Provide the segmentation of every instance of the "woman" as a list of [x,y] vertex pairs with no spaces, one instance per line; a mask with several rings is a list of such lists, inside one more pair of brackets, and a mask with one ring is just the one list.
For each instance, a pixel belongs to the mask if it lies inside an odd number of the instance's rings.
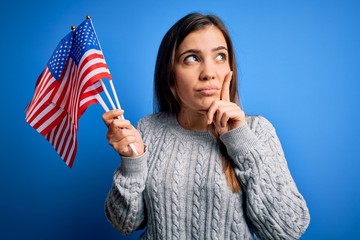
[[[141,238],[146,239],[255,239],[257,235],[262,239],[298,239],[307,228],[310,218],[307,207],[290,174],[279,140],[271,123],[262,116],[246,116],[240,107],[238,99],[236,65],[233,47],[229,34],[221,20],[215,16],[195,13],[181,18],[165,35],[159,49],[155,71],[155,100],[157,104],[157,112],[140,120],[136,129],[127,121],[119,118],[124,112],[117,110],[109,111],[103,115],[103,119],[108,128],[107,137],[110,145],[120,154],[121,163],[114,176],[114,180],[106,201],[105,208],[106,216],[114,227],[124,234],[147,227]],[[132,143],[139,154],[134,153],[129,146]]]

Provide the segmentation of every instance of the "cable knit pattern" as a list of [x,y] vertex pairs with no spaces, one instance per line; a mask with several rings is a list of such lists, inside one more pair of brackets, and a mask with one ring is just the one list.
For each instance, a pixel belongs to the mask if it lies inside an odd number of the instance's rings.
[[181,192],[180,188],[181,182],[182,181],[184,180],[181,174],[182,167],[181,166],[184,159],[184,147],[183,143],[180,143],[177,149],[176,159],[175,161],[173,178],[173,182],[171,198],[171,206],[173,223],[172,225],[173,235],[173,239],[180,239],[180,237],[179,233],[181,229],[179,220],[180,220],[180,214],[181,205],[180,207],[181,196]]
[[[247,116],[247,123],[223,135],[218,140],[209,132],[188,131],[180,126],[174,116],[163,113],[157,113],[146,117],[139,121],[137,127],[141,133],[148,150],[143,155],[135,159],[123,158],[120,166],[114,174],[114,183],[107,197],[105,207],[106,216],[116,229],[126,234],[146,226],[146,230],[140,238],[145,239],[253,239],[252,228],[260,239],[298,239],[306,229],[310,220],[308,209],[292,178],[279,141],[271,123],[261,116]],[[223,170],[219,141],[224,143],[231,159],[235,165],[235,172],[241,184],[241,193],[233,193],[228,187]]]
[[[162,171],[161,166],[163,165],[163,161],[157,161],[153,164],[154,166],[153,173],[151,177],[151,181],[153,182],[152,186],[153,186],[151,195],[153,200],[152,203],[153,203],[152,207],[154,211],[154,214],[150,217],[154,217],[154,221],[155,223],[160,222],[163,215],[160,201],[162,196],[159,193],[159,188],[161,185],[161,179],[157,177]],[[172,139],[167,136],[163,137],[162,147],[159,155],[159,159],[166,159],[165,155],[166,149],[168,149],[173,143]],[[160,224],[156,224],[154,234],[158,233],[160,237],[164,235],[163,229],[164,230],[163,226]],[[154,140],[156,139],[151,139]],[[154,141],[149,141],[152,142]],[[152,229],[154,228],[149,228]]]
[[202,188],[203,190],[205,184],[204,180],[201,176],[203,175],[204,165],[206,160],[209,157],[205,149],[202,145],[200,145],[198,150],[198,154],[195,169],[194,185],[193,192],[194,193],[193,200],[192,212],[193,216],[192,221],[192,237],[195,239],[201,239],[200,236],[200,226],[201,218],[200,220],[201,202],[201,196]]
[[[132,175],[134,171],[137,167],[130,163],[125,167],[120,167],[116,172],[114,178],[114,182],[111,190],[114,194],[109,195],[109,201],[106,202],[105,208],[105,212],[108,219],[112,219],[111,223],[112,223],[114,227],[122,226],[122,231],[125,235],[135,230],[144,217],[144,209],[142,197],[142,192],[144,191],[144,187],[146,176],[146,172],[139,172],[138,176]],[[127,206],[124,208],[119,208],[118,201],[123,206]],[[143,161],[143,166],[146,166],[146,162]]]
[[213,210],[212,217],[213,215],[212,224],[212,234],[211,239],[219,239],[221,223],[220,215],[221,211],[221,196],[222,196],[220,184],[222,179],[221,180],[221,175],[224,176],[223,172],[222,171],[223,167],[221,162],[216,162],[214,177],[214,191],[213,206],[214,206],[212,210]]

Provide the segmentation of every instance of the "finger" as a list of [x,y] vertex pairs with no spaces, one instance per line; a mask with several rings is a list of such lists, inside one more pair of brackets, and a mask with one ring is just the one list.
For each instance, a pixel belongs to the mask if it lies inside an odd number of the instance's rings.
[[226,112],[229,107],[228,104],[230,104],[230,103],[219,101],[214,101],[211,106],[210,106],[207,114],[208,118],[208,122],[209,124],[213,122],[217,125],[220,126],[220,122],[223,114]]
[[221,100],[226,101],[230,101],[230,85],[232,77],[232,71],[230,71],[225,77],[222,88],[221,93]]
[[107,133],[106,134],[106,138],[109,140],[114,137],[117,133],[118,129],[118,127],[117,127],[113,124],[109,124]]
[[230,107],[222,115],[220,120],[220,126],[223,127],[227,127],[229,123],[230,120],[236,120],[238,117],[238,113],[239,113],[238,109],[231,107],[233,106],[228,106]]
[[129,135],[135,135],[134,131],[132,129],[119,127],[118,126],[114,124],[110,124],[108,130],[107,135],[106,135],[108,140],[112,139],[116,139],[116,141],[117,141]]
[[123,119],[115,118],[117,119],[113,119],[113,123],[112,124],[119,129],[125,129],[132,130],[133,128],[133,127],[130,122],[131,121]]
[[136,136],[130,133],[125,132],[122,130],[119,131],[111,133],[108,133],[109,144],[113,146],[118,145],[128,145],[130,141],[131,142],[135,141],[136,137]]
[[228,106],[223,106],[222,108],[218,110],[216,117],[217,117],[216,120],[217,126],[223,127],[222,128],[226,126],[229,119],[229,113],[230,107]]
[[[143,143],[140,143],[136,136],[132,135],[128,135],[120,140],[121,141],[113,142],[109,141],[109,143],[120,155],[129,157],[132,156],[136,156],[136,154],[135,154],[130,146],[132,144],[136,145],[137,147],[137,149],[141,149],[140,145]],[[142,147],[141,153],[145,152],[144,151]]]
[[135,135],[133,126],[131,125],[129,121],[120,119],[113,119],[113,121],[109,124],[108,129],[106,136],[107,139],[113,141],[117,141],[121,140],[124,136],[131,135]]
[[123,110],[110,110],[112,111],[105,112],[102,116],[102,118],[106,126],[109,126],[112,122],[114,118],[118,118],[122,116],[124,112]]
[[218,102],[216,101],[214,101],[209,108],[207,112],[208,124],[211,124],[213,122],[215,113],[216,113],[219,107]]
[[233,106],[231,105],[226,104],[226,105],[219,106],[219,107],[215,115],[216,118],[215,119],[216,125],[220,127],[224,127],[228,124],[227,123],[231,116],[230,117],[230,113],[232,110]]
[[241,118],[240,117],[242,111],[238,105],[234,103],[230,102],[219,101],[214,104],[213,103],[213,108],[209,109],[209,111],[211,115],[208,116],[209,121],[212,120],[212,121],[216,126],[221,127],[225,127],[227,126],[229,121],[232,120],[236,121]]
[[126,156],[130,154],[131,153],[131,149],[129,148],[129,144],[134,142],[135,141],[135,137],[133,136],[127,136],[123,138],[118,140],[114,139],[111,139],[109,142],[110,145],[120,154],[124,156]]

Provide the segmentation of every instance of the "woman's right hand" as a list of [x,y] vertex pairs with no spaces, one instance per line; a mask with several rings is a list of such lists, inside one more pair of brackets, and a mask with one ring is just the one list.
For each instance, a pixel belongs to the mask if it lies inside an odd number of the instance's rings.
[[[135,157],[140,156],[145,152],[145,147],[140,134],[135,127],[131,125],[130,121],[121,118],[124,112],[123,110],[111,110],[105,113],[104,113],[102,117],[104,122],[108,128],[106,136],[109,143],[114,149],[117,152],[122,156],[127,157]],[[138,155],[131,150],[130,143],[135,147]]]

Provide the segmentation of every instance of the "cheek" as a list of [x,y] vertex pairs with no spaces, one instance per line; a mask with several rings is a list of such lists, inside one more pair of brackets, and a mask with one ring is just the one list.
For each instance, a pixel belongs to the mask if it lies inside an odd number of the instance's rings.
[[230,71],[230,67],[224,67],[223,69],[219,70],[218,74],[218,78],[222,85],[223,81],[224,83],[225,78]]
[[189,97],[191,93],[191,90],[190,85],[182,82],[178,83],[177,82],[176,91],[176,92],[178,96],[182,101]]
[[[175,74],[175,80],[174,84],[175,84],[172,88],[171,86],[171,90],[173,94],[179,103],[183,102],[184,97],[186,100],[186,95],[189,91],[188,86],[188,84],[186,84],[185,79],[184,80],[181,76],[181,74]],[[185,93],[185,97],[184,95]]]
[[223,68],[219,69],[219,74],[221,74],[222,78],[220,78],[224,80],[226,75],[231,71],[230,68],[230,66],[224,66]]
[[189,93],[193,84],[193,80],[194,76],[185,71],[176,71],[175,74],[175,82],[176,88],[178,95],[183,95]]

